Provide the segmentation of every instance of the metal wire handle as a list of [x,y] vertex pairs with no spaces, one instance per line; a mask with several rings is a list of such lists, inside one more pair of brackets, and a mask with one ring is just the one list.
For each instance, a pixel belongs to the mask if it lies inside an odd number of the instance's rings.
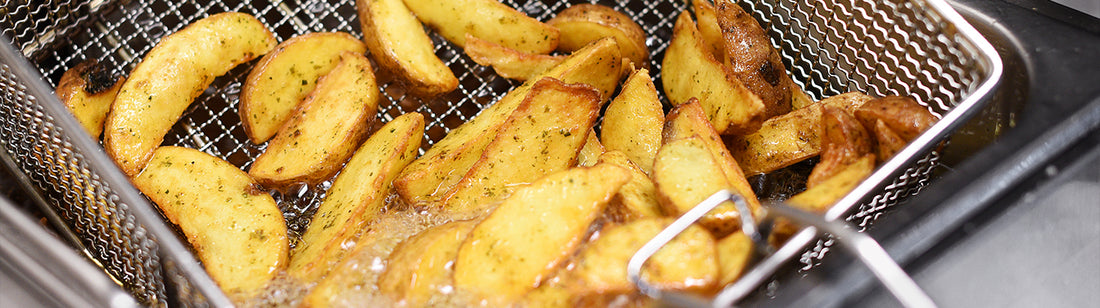
[[[774,202],[767,205],[759,225],[751,215],[742,215],[742,231],[754,241],[754,257],[768,252],[767,235],[759,230],[769,230],[768,226],[778,217],[783,217],[805,226],[810,233],[826,232],[832,234],[841,245],[859,258],[891,293],[906,307],[937,307],[929,296],[912,280],[877,242],[869,236],[852,230],[845,223],[838,221],[829,221],[819,215],[800,210],[780,202]],[[734,284],[726,287],[711,301],[694,295],[672,291],[662,291],[651,285],[641,277],[641,270],[647,260],[669,242],[714,208],[727,201],[732,202],[740,213],[750,213],[749,208],[742,197],[727,190],[722,190],[715,193],[681,216],[638,250],[629,261],[627,272],[629,278],[643,294],[655,299],[661,300],[670,305],[686,307],[729,307],[753,290]]]

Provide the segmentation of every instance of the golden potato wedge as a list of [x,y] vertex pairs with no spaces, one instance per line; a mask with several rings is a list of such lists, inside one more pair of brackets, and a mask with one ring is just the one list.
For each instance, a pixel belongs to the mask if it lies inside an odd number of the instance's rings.
[[[577,281],[572,290],[585,296],[629,293],[635,290],[634,284],[628,280],[627,263],[640,248],[675,220],[672,218],[645,218],[621,225],[609,225],[600,230],[600,236],[588,245],[577,257],[576,265],[570,276],[570,281]],[[642,269],[642,277],[648,283],[662,290],[674,290],[704,292],[711,290],[719,276],[719,267],[716,256],[715,239],[703,228],[693,225],[680,234],[650,258]]]
[[278,188],[285,187],[297,183],[318,183],[330,177],[341,168],[366,136],[367,130],[375,117],[380,96],[370,63],[363,55],[346,52],[341,55],[341,61],[330,73],[319,80],[316,88],[297,109],[293,115],[270,142],[265,150],[252,164],[249,173],[262,184]]
[[673,36],[662,63],[663,86],[667,96],[673,105],[683,104],[693,97],[699,100],[714,128],[721,134],[746,134],[756,131],[765,119],[765,106],[761,99],[751,92],[734,76],[726,72],[721,63],[711,56],[711,49],[705,43],[689,14],[681,13],[673,30]]
[[354,240],[354,236],[382,212],[387,197],[392,191],[392,180],[416,155],[423,138],[424,118],[418,113],[410,113],[398,117],[383,126],[362,144],[336,178],[316,212],[292,255],[287,271],[290,276],[305,282],[317,281],[345,258],[349,250],[346,243]]
[[856,110],[860,108],[863,104],[875,98],[860,92],[847,92],[839,95],[831,96],[821,100],[820,104],[824,106],[832,106],[841,109],[850,114],[855,114]]
[[905,147],[909,142],[892,129],[882,119],[876,119],[875,124],[872,130],[873,135],[876,141],[875,152],[879,162],[884,162],[888,160]]
[[754,133],[743,136],[731,136],[727,141],[726,145],[733,156],[746,174],[753,175],[771,172],[819,154],[821,149],[820,140],[821,131],[820,122],[822,111],[821,104],[816,103],[805,108],[796,110],[781,116],[767,120],[760,129]]
[[838,172],[841,168],[854,162],[864,156],[872,153],[873,145],[873,138],[853,116],[839,108],[831,106],[824,106],[824,111],[822,117],[822,149],[819,163],[814,167],[807,180],[806,187],[811,188]]
[[599,92],[590,86],[582,84],[566,84],[556,79],[547,77],[535,83],[529,94],[500,128],[494,139],[483,152],[482,156],[453,188],[443,196],[441,207],[456,212],[479,212],[489,207],[491,202],[507,197],[517,185],[525,184],[547,175],[576,165],[578,153],[585,143],[599,112]]
[[707,120],[702,108],[694,98],[685,103],[674,108],[669,113],[664,131],[664,142],[669,142],[694,136],[699,136],[720,167],[732,189],[744,198],[754,215],[760,215],[761,205],[738,163],[726,148],[721,138]]
[[[675,140],[665,143],[658,152],[655,162],[652,178],[656,186],[662,208],[662,212],[670,216],[679,216],[685,213],[714,193],[724,189],[732,188],[718,161],[714,158],[702,137],[696,136]],[[723,236],[740,229],[740,214],[732,203],[725,202],[700,219],[699,223],[717,236]]]
[[451,42],[461,47],[466,46],[465,38],[467,33],[484,40],[504,46],[511,49],[534,54],[548,54],[558,46],[559,32],[556,28],[543,23],[496,0],[403,0],[418,19]]
[[213,280],[228,294],[247,297],[264,288],[274,276],[285,267],[289,248],[285,221],[273,198],[264,191],[245,173],[226,161],[196,150],[178,147],[161,147],[155,151],[147,167],[133,179],[134,186],[151,199],[171,222],[179,226]]
[[262,58],[251,71],[241,88],[240,96],[239,113],[245,132],[253,143],[258,144],[265,142],[277,133],[299,104],[316,86],[318,78],[322,77],[334,68],[340,60],[340,56],[344,51],[362,54],[366,52],[366,46],[359,40],[346,33],[338,32],[318,32],[294,37],[281,43]]
[[459,250],[454,269],[455,287],[486,299],[492,307],[495,303],[509,303],[536,287],[572,254],[577,247],[584,239],[591,224],[604,209],[608,201],[630,177],[627,171],[609,164],[598,164],[591,168],[579,167],[548,175],[527,186],[519,188],[488,216],[474,228]]
[[95,140],[102,134],[105,119],[125,79],[124,77],[115,78],[101,67],[96,60],[92,59],[81,62],[64,73],[55,90],[56,94],[83,127]]
[[474,221],[455,221],[428,229],[400,243],[388,257],[386,269],[379,277],[378,286],[381,293],[391,297],[396,301],[403,301],[408,307],[425,307],[432,295],[444,293],[441,289],[452,286],[453,264],[457,257],[459,248],[470,232],[478,223]]
[[711,53],[714,59],[724,59],[725,55],[724,39],[721,29],[718,24],[716,11],[710,0],[691,0],[691,2],[700,34]]
[[[791,93],[791,101],[792,109],[797,110],[805,107],[813,103],[814,103],[813,99],[800,87],[792,81],[790,85]],[[857,93],[862,95],[862,93],[856,92],[849,92],[852,93]]]
[[729,284],[737,280],[748,266],[753,254],[753,242],[748,236],[741,232],[736,232],[717,241],[716,247],[718,264],[720,276],[717,285],[724,286]]
[[[813,187],[791,197],[786,203],[797,208],[814,213],[824,213],[833,205],[847,194],[872,173],[875,167],[875,155],[865,155],[849,165],[845,166],[838,172]],[[774,245],[781,244],[798,231],[799,227],[787,219],[780,218],[776,220],[769,242]]]
[[475,118],[450,131],[447,136],[437,142],[421,157],[406,167],[395,181],[397,192],[406,203],[414,205],[437,201],[441,195],[448,192],[466,173],[475,162],[480,159],[485,148],[494,138],[499,128],[528,94],[535,82],[543,77],[555,77],[567,83],[583,83],[591,85],[600,91],[601,101],[605,100],[618,85],[621,63],[618,49],[613,39],[604,39],[572,54],[561,63],[535,78],[512,90],[497,102],[484,110]]
[[541,54],[530,54],[505,47],[476,37],[467,33],[464,51],[474,62],[480,65],[492,67],[497,74],[506,78],[524,81],[545,71],[561,63],[566,57]]
[[594,130],[589,130],[588,136],[585,143],[578,154],[577,162],[577,166],[590,167],[596,164],[600,156],[605,152],[605,148],[601,143]]
[[179,31],[163,38],[143,59],[124,84],[113,104],[105,125],[104,147],[107,153],[126,174],[133,176],[145,166],[167,133],[191,103],[208,87],[215,77],[222,75],[237,65],[251,60],[270,51],[277,44],[274,35],[256,18],[247,14],[228,12],[213,15],[199,20]]
[[765,107],[765,114],[768,119],[791,111],[791,81],[778,52],[772,45],[767,33],[754,18],[742,9],[738,4],[728,1],[718,1],[715,6],[716,17],[723,37],[723,51],[725,55],[723,61],[736,77],[753,93],[760,98]]
[[855,116],[868,128],[872,127],[876,119],[881,121],[906,142],[911,141],[934,124],[938,119],[925,108],[919,104],[912,98],[899,96],[888,96],[881,98],[873,99],[861,105],[855,112]]
[[608,207],[608,215],[615,221],[624,222],[644,218],[662,216],[655,185],[652,181],[637,165],[630,161],[627,155],[619,151],[608,151],[599,157],[599,162],[615,165],[631,172],[631,180],[622,186]]
[[402,0],[356,0],[361,29],[364,34],[363,40],[378,65],[401,78],[399,79],[414,96],[431,97],[454,90],[458,86],[458,81],[453,72],[434,54],[434,45],[416,18]]
[[570,52],[577,50],[596,40],[606,37],[614,38],[617,42],[624,59],[628,59],[640,68],[649,68],[649,52],[646,42],[646,36],[644,30],[630,17],[604,5],[594,4],[574,4],[563,10],[547,22],[548,25],[555,27],[561,32],[557,48],[559,51]]
[[662,106],[654,85],[646,69],[638,69],[631,74],[624,83],[619,94],[608,106],[602,121],[602,140],[609,151],[622,151],[633,162],[647,174],[651,173],[653,162],[653,158],[661,144],[662,128],[665,122]]

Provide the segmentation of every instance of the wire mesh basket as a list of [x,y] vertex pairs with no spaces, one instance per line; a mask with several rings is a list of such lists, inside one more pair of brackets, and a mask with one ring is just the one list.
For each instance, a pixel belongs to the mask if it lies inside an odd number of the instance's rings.
[[[51,92],[63,73],[85,59],[96,59],[118,75],[126,75],[162,37],[213,13],[236,11],[254,15],[282,40],[308,32],[343,31],[361,38],[353,0],[165,1],[54,0],[48,1],[4,0],[0,22],[5,40],[0,47],[0,156],[43,201],[53,223],[142,303],[159,306],[221,306],[230,304],[154,206],[138,193],[104,153],[98,140],[88,135]],[[793,80],[816,99],[850,91],[861,91],[875,96],[902,95],[912,96],[943,119],[881,168],[826,215],[830,219],[846,219],[864,228],[891,206],[918,192],[929,180],[937,159],[933,147],[972,114],[1000,76],[1000,62],[988,44],[947,5],[937,0],[819,1],[783,0],[739,0],[739,4],[760,21],[779,50]],[[433,34],[437,54],[460,79],[459,89],[427,101],[412,96],[399,85],[380,75],[383,100],[378,114],[383,122],[413,110],[426,115],[426,148],[518,84],[470,61],[458,47]],[[184,114],[164,140],[164,144],[194,148],[222,158],[244,169],[265,149],[248,141],[236,112],[240,87],[252,65],[244,64],[217,79]],[[597,1],[635,18],[646,32],[657,84],[660,89],[660,61],[669,42],[675,18],[689,6],[682,0]],[[303,230],[324,193],[325,184],[277,195],[293,239]],[[574,2],[505,0],[506,4],[544,21]],[[811,266],[829,244],[825,239],[806,252],[803,262]],[[795,236],[796,252],[813,238]]]

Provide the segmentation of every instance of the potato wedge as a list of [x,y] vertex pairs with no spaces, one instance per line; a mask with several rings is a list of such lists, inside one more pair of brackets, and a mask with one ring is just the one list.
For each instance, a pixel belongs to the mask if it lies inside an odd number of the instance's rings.
[[222,75],[237,65],[251,60],[270,51],[277,44],[274,35],[256,18],[247,14],[230,12],[212,15],[195,22],[181,30],[165,37],[146,55],[124,84],[113,104],[105,125],[104,147],[107,153],[126,174],[132,176],[138,173],[149,160],[167,133],[191,103],[208,87],[215,77]]
[[316,212],[292,255],[287,271],[290,276],[305,282],[316,281],[343,260],[349,250],[345,243],[354,240],[354,236],[382,212],[387,197],[392,191],[392,180],[416,155],[423,138],[424,118],[418,113],[410,113],[398,117],[383,126],[362,144],[336,178]]
[[548,54],[558,46],[559,30],[495,0],[403,0],[418,19],[451,42],[461,47],[465,46],[465,34],[469,33],[478,38],[516,50],[534,54]]
[[665,122],[662,106],[654,85],[646,69],[638,69],[631,74],[624,83],[619,94],[610,104],[605,112],[602,127],[602,139],[608,150],[615,151],[622,151],[633,162],[647,174],[651,173],[653,162],[653,158],[661,144],[661,130]]
[[873,99],[863,104],[854,112],[856,117],[868,128],[873,127],[875,120],[882,120],[886,126],[907,142],[911,141],[934,124],[938,119],[912,98],[899,96],[889,96],[881,98]]
[[524,81],[545,71],[561,63],[566,57],[540,54],[532,54],[518,51],[476,37],[467,33],[464,51],[474,62],[480,65],[492,67],[497,74],[506,78]]
[[433,294],[445,293],[440,289],[452,286],[453,264],[457,257],[459,248],[470,232],[478,223],[474,221],[455,221],[428,229],[400,243],[388,257],[386,269],[379,277],[378,286],[381,293],[391,297],[396,301],[402,301],[410,307],[425,307]]
[[101,67],[96,60],[92,59],[80,63],[65,72],[62,76],[55,91],[61,102],[65,104],[84,129],[95,139],[99,139],[104,127],[104,123],[111,106],[117,95],[125,78],[121,77],[115,78]]
[[718,266],[720,275],[717,285],[724,286],[736,281],[742,274],[748,266],[753,254],[753,242],[748,236],[741,232],[736,232],[717,241],[716,246]]
[[286,264],[289,248],[286,223],[273,198],[264,191],[245,173],[226,161],[196,150],[178,147],[161,147],[155,151],[148,166],[132,180],[134,185],[157,205],[163,214],[183,232],[211,277],[227,294],[247,297],[264,288]]
[[253,143],[260,144],[270,139],[291,116],[298,105],[316,87],[318,78],[322,77],[334,68],[340,60],[340,56],[344,51],[362,54],[366,52],[366,46],[359,40],[346,33],[338,32],[318,32],[294,37],[281,43],[261,59],[252,70],[241,88],[239,110],[240,116],[245,132]]
[[[795,110],[803,108],[813,103],[814,103],[813,99],[800,87],[792,81],[790,86],[791,92],[791,101],[792,109]],[[858,92],[849,92],[852,93],[863,94]]]
[[567,259],[584,239],[591,223],[598,217],[614,194],[631,177],[627,171],[609,164],[598,164],[592,168],[579,167],[551,174],[517,190],[479,224],[473,230],[459,250],[454,269],[455,287],[486,299],[491,305],[512,302],[518,297],[533,289]]
[[615,165],[631,172],[631,180],[622,186],[608,207],[607,213],[613,221],[624,222],[651,217],[663,217],[659,203],[655,185],[652,180],[623,153],[619,151],[608,151],[599,157],[599,162]]
[[[570,281],[574,281],[573,290],[585,296],[617,294],[626,294],[635,290],[634,284],[628,280],[627,264],[632,256],[647,242],[675,220],[671,218],[646,218],[621,225],[612,225],[604,227],[600,232],[600,236],[592,242],[578,255],[575,267],[570,276]],[[648,283],[662,290],[674,290],[704,292],[711,290],[718,279],[719,267],[716,256],[715,239],[703,228],[693,225],[680,234],[650,258],[642,268],[642,277]]]
[[605,148],[600,141],[594,129],[589,131],[588,136],[585,143],[582,147],[578,154],[577,162],[577,166],[590,167],[594,165],[598,162],[600,156],[605,152]]
[[[724,189],[732,188],[718,161],[714,158],[702,137],[694,136],[667,142],[659,150],[656,158],[652,177],[657,189],[663,213],[670,216],[680,216],[714,193]],[[732,203],[725,202],[700,219],[699,223],[717,236],[723,236],[740,229],[740,214]]]
[[821,105],[816,103],[805,108],[796,110],[784,115],[767,120],[760,129],[754,133],[743,136],[733,136],[727,140],[726,145],[733,156],[747,175],[763,174],[771,172],[819,154],[821,149],[820,140],[821,131],[820,122],[822,111]]
[[409,91],[415,96],[431,97],[454,90],[458,86],[458,81],[453,72],[436,56],[433,43],[416,18],[402,0],[356,0],[361,29],[364,34],[363,40],[378,65],[399,77]]
[[673,36],[662,63],[663,87],[672,105],[682,104],[694,96],[699,100],[714,128],[721,134],[746,134],[756,131],[765,119],[765,106],[761,99],[751,92],[734,76],[726,72],[721,63],[711,56],[711,50],[703,40],[695,23],[687,13],[681,13],[673,30]]
[[482,156],[458,183],[442,199],[441,207],[456,212],[479,212],[490,207],[492,202],[507,197],[517,185],[529,183],[548,174],[567,169],[576,165],[578,153],[585,143],[599,112],[599,92],[590,86],[582,84],[566,84],[556,79],[547,77],[535,83],[529,94],[500,128],[494,139],[485,149]]
[[[867,155],[860,158],[850,165],[844,166],[841,170],[817,185],[791,197],[785,203],[800,209],[816,213],[824,213],[837,201],[842,198],[873,172],[875,165],[875,155]],[[772,234],[769,240],[772,244],[781,244],[798,230],[798,226],[788,220],[780,218],[776,220]]]
[[717,18],[717,14],[713,5],[710,0],[691,0],[691,2],[700,34],[713,57],[720,60],[724,59],[725,55],[724,39],[721,29],[718,24]]
[[375,117],[380,96],[370,63],[363,55],[346,52],[341,55],[341,61],[330,73],[319,80],[316,88],[297,109],[294,114],[269,143],[267,148],[252,164],[248,173],[264,185],[280,188],[303,182],[315,184],[331,177],[348,159],[366,136],[367,130]]
[[806,187],[811,188],[838,172],[841,168],[854,162],[865,155],[873,153],[873,140],[871,136],[854,116],[839,108],[831,106],[824,106],[824,111],[822,117],[822,149],[820,157],[820,162],[814,167],[807,180]]
[[765,114],[768,119],[791,111],[791,81],[778,52],[772,45],[767,33],[754,18],[742,9],[738,4],[728,1],[717,1],[715,7],[716,17],[723,36],[723,51],[725,55],[722,61],[743,84],[747,88],[760,98],[765,107]]
[[891,128],[889,126],[886,122],[880,119],[876,119],[872,132],[876,142],[875,152],[879,162],[884,162],[888,160],[905,147],[909,143],[907,141]]
[[740,166],[727,149],[721,138],[707,120],[703,111],[695,99],[674,108],[669,113],[664,131],[664,142],[669,142],[694,136],[699,136],[720,167],[732,189],[744,198],[754,215],[760,215],[761,205],[745,176]]
[[557,48],[559,51],[570,52],[577,50],[596,40],[606,37],[611,37],[616,40],[624,58],[629,60],[640,68],[649,68],[649,52],[646,42],[646,36],[644,30],[632,18],[609,7],[597,4],[574,4],[559,12],[546,23],[561,31]]
[[447,136],[437,142],[421,157],[409,165],[394,182],[397,192],[406,203],[414,205],[437,201],[439,197],[451,190],[481,156],[485,148],[493,139],[499,128],[528,94],[535,82],[543,77],[555,77],[567,83],[585,83],[593,86],[600,91],[601,101],[605,100],[618,85],[621,63],[618,49],[613,39],[604,39],[572,54],[560,64],[511,91],[498,101],[484,110],[475,118],[450,131]]

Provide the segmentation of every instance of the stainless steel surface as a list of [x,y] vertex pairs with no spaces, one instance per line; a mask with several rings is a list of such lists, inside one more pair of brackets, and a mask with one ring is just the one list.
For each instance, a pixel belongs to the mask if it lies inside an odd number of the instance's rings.
[[[344,31],[360,37],[353,0],[284,2],[217,0],[208,2],[159,0],[109,2],[76,0],[35,4],[4,2],[0,22],[10,33],[14,46],[3,43],[0,82],[0,144],[13,160],[14,170],[25,175],[48,210],[56,213],[90,254],[143,303],[166,306],[172,298],[183,304],[227,304],[226,300],[160,215],[128,182],[103,153],[96,140],[86,135],[49,90],[64,71],[85,59],[95,58],[125,75],[160,38],[200,18],[225,10],[254,14],[282,40],[311,31]],[[1000,74],[1000,64],[987,45],[941,1],[806,1],[782,0],[739,3],[762,22],[780,51],[793,79],[815,98],[856,90],[878,95],[910,95],[944,119],[878,170],[826,216],[832,221],[844,217],[863,228],[889,207],[921,190],[939,156],[929,151],[974,110]],[[381,92],[391,103],[380,105],[379,117],[383,122],[406,112],[422,112],[428,120],[426,148],[516,85],[473,63],[458,48],[433,34],[438,54],[460,78],[459,89],[435,99],[423,101],[409,95],[395,82],[382,83]],[[244,169],[265,149],[248,142],[236,114],[237,94],[250,65],[243,65],[220,78],[191,106],[166,138],[164,144],[191,147],[219,156]],[[687,6],[681,1],[607,1],[601,2],[635,18],[644,26],[660,88],[660,66],[675,17]],[[293,237],[306,226],[324,191],[324,184],[277,195]],[[568,5],[562,1],[503,1],[543,21]],[[785,260],[795,256],[813,237],[801,235],[775,254]],[[827,241],[822,241],[801,260],[811,267],[825,249]]]

